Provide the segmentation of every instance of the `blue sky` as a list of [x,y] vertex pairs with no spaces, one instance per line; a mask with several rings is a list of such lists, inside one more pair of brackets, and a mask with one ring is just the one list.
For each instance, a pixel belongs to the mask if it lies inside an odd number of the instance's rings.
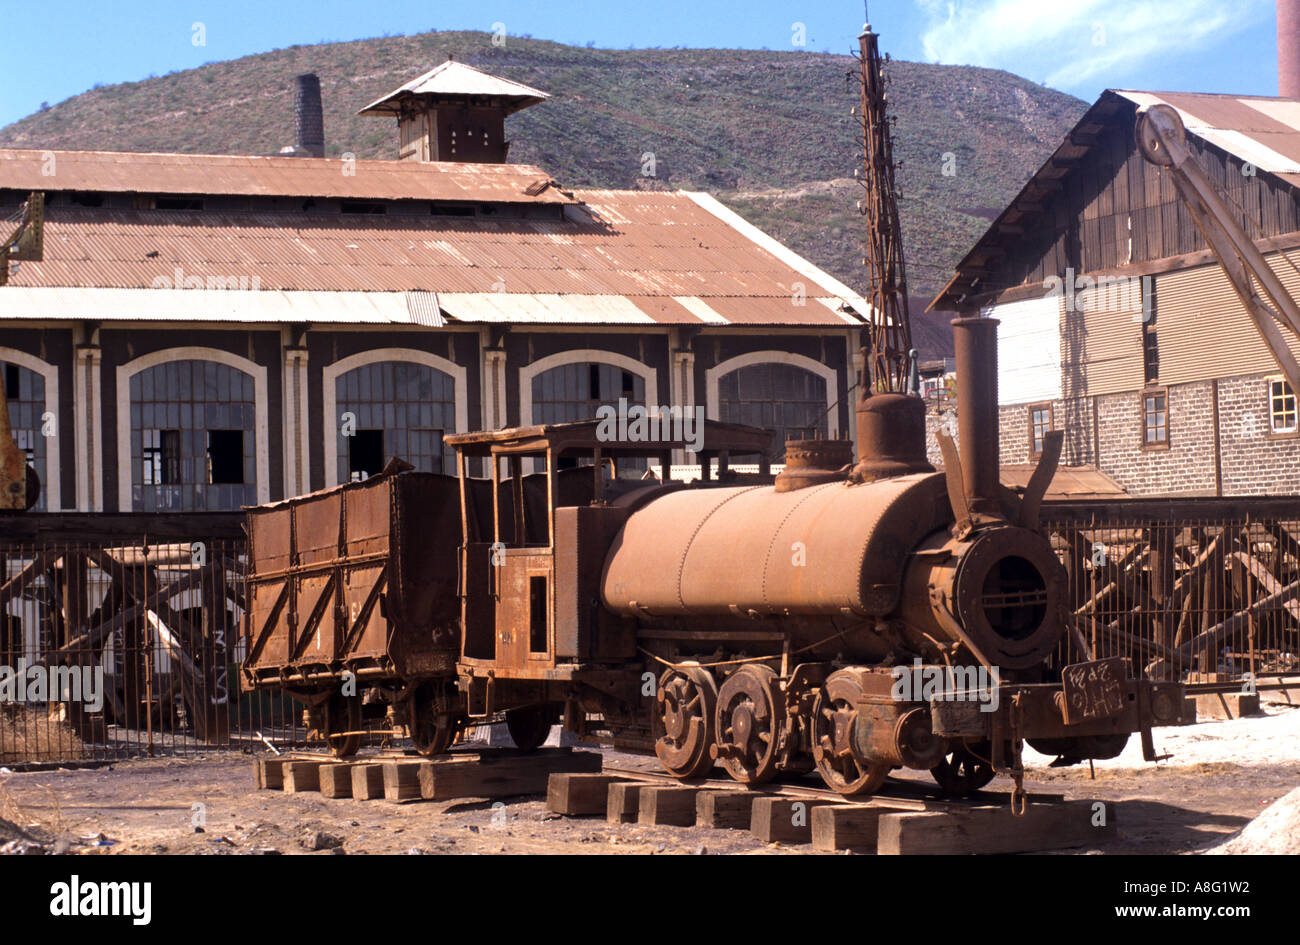
[[[861,0],[631,0],[515,2],[511,0],[219,0],[82,0],[0,0],[0,126],[102,83],[132,81],[286,46],[446,29],[490,29],[499,21],[510,34],[612,48],[671,46],[790,49],[801,22],[808,50],[848,52],[864,18]],[[1000,67],[1091,101],[1103,87],[1270,94],[1277,90],[1273,0],[876,0],[869,13],[885,50],[900,59]],[[196,45],[196,24],[202,24],[204,45]]]

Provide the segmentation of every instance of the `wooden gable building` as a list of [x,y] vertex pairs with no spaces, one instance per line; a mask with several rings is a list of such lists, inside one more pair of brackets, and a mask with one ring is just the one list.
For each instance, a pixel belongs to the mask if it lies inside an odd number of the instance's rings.
[[1138,109],[1161,102],[1176,107],[1186,126],[1191,151],[1240,213],[1240,221],[1293,295],[1300,297],[1300,99],[1107,90],[956,268],[957,272],[933,306],[999,318],[999,390],[1003,463],[1022,463],[1036,458],[1046,430],[1066,431],[1065,463],[1095,466],[1133,494],[1241,495],[1300,492],[1300,444],[1295,397],[1173,188],[1172,180],[1138,153],[1134,133]]

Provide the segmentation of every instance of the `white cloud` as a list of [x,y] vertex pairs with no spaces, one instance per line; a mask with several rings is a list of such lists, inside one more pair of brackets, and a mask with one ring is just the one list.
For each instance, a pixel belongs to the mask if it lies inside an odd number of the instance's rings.
[[1273,3],[1265,0],[1057,0],[915,0],[926,22],[921,37],[927,59],[947,64],[973,65],[1004,69],[1065,89],[1096,85],[1096,80],[1109,85],[1108,77],[1125,74],[1165,55],[1198,52],[1272,15]]

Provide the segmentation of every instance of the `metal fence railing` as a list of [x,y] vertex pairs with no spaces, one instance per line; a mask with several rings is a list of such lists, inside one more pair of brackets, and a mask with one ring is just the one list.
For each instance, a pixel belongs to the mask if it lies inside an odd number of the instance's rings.
[[[239,515],[148,516],[146,533],[139,517],[52,514],[6,519],[0,533],[0,765],[114,759],[271,745],[281,749],[322,744],[308,728],[303,706],[282,693],[245,691],[239,671],[245,648],[244,615],[246,548]],[[1207,688],[1251,682],[1265,688],[1282,676],[1300,677],[1300,517],[1295,499],[1263,499],[1047,503],[1042,521],[1068,571],[1070,628],[1056,657],[1060,665],[1116,655],[1129,658],[1132,673]],[[368,740],[394,733],[380,728]]]
[[206,750],[262,742],[291,746],[305,742],[301,709],[285,696],[243,691],[238,669],[242,656],[244,540],[225,531],[216,537],[195,533],[161,538],[125,533],[67,540],[45,535],[0,538],[0,764],[109,759]]
[[1300,502],[1265,498],[1232,500],[1139,500],[1105,503],[1048,504],[1042,518],[1069,573],[1069,609],[1074,621],[1060,657],[1065,662],[1117,656],[1129,657],[1133,673],[1206,687],[1255,683],[1267,687],[1269,678],[1300,675]]

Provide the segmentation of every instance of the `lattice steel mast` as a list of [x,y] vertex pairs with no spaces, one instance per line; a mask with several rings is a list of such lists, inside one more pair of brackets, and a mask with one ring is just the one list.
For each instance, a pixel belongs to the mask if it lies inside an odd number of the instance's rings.
[[869,285],[865,297],[871,308],[870,346],[867,353],[862,382],[863,397],[873,392],[907,392],[911,339],[906,277],[895,183],[895,165],[892,154],[892,138],[886,106],[886,79],[876,36],[868,22],[859,38],[859,65],[860,97],[858,116],[860,124],[865,194],[860,208],[867,221],[865,263],[868,269]]

